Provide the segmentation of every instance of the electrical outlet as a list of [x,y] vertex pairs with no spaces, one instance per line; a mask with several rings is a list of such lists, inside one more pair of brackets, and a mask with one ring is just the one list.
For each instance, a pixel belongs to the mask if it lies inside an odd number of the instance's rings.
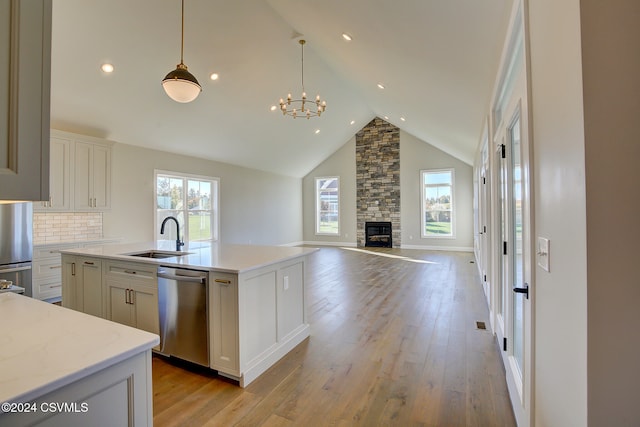
[[283,281],[283,288],[285,291],[289,289],[289,278],[288,276],[284,276]]

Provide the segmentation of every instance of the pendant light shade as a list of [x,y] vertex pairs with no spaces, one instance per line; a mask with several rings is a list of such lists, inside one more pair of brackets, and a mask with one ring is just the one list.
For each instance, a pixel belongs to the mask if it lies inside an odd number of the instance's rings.
[[196,78],[189,72],[187,67],[183,61],[184,33],[184,0],[181,0],[182,10],[181,51],[180,63],[177,65],[176,69],[168,73],[165,77],[162,82],[163,87],[168,96],[176,102],[187,103],[192,101],[197,98],[202,89]]
[[162,82],[163,87],[168,96],[176,102],[187,103],[192,101],[197,98],[201,91],[201,87],[195,77],[187,70],[187,66],[180,62],[177,67],[177,68],[166,75]]

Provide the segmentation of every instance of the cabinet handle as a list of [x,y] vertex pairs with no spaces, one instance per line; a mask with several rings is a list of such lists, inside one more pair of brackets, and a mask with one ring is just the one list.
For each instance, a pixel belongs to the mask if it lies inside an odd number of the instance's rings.
[[56,285],[51,285],[50,287],[51,289],[56,288],[62,287],[62,285],[60,284]]
[[63,267],[61,265],[57,265],[55,266],[51,266],[48,268],[53,269],[59,269]]
[[128,304],[129,304],[129,289],[125,289],[125,303]]
[[87,265],[94,265],[94,262],[84,261],[84,264]]
[[128,270],[124,270],[125,273],[130,274],[136,274],[136,271]]
[[230,280],[218,279],[213,280],[217,283],[221,284],[226,286],[231,284],[231,282]]
[[133,289],[131,289],[129,290],[130,294],[130,304],[133,305],[135,304],[135,293]]
[[71,266],[71,275],[74,276],[76,275],[75,263],[72,263]]

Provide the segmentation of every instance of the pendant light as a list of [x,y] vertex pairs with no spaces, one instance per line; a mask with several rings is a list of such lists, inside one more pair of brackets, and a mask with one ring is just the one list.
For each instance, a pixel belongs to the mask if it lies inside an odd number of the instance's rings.
[[202,89],[196,78],[189,72],[187,67],[183,62],[184,32],[184,0],[181,0],[182,6],[182,20],[181,43],[181,53],[180,62],[175,69],[166,75],[162,82],[163,87],[168,96],[176,102],[187,103],[192,101],[197,98]]

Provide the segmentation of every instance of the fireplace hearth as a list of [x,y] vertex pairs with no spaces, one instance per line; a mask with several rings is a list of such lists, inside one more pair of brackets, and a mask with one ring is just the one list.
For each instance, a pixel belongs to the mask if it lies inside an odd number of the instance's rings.
[[365,247],[385,247],[392,248],[392,226],[391,222],[365,222]]

